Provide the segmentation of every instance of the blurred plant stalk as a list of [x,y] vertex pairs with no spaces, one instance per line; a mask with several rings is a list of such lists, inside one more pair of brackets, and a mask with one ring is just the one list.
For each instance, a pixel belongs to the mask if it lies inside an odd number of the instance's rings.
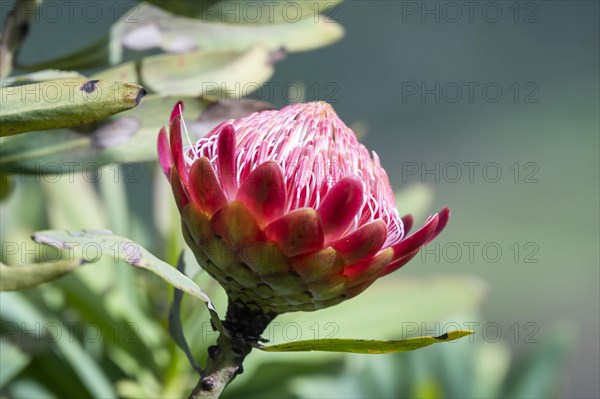
[[26,37],[29,30],[29,20],[36,15],[43,0],[17,0],[13,8],[9,13],[4,22],[4,27],[2,31],[2,36],[0,40],[0,81],[10,75],[15,60],[21,45]]

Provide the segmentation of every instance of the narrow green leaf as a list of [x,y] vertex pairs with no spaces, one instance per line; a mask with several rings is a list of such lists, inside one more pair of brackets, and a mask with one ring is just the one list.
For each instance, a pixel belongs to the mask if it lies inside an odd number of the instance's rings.
[[0,263],[0,291],[12,291],[30,288],[56,279],[72,271],[82,264],[78,262],[60,261],[58,262],[34,264],[35,265],[17,266],[10,266]]
[[[89,131],[66,129],[62,129],[51,132],[37,132],[5,138],[0,147],[0,169],[5,173],[33,174],[68,173],[119,162],[140,162],[157,160],[156,139],[160,128],[168,123],[171,109],[179,99],[185,102],[185,116],[190,138],[194,142],[205,135],[209,130],[226,119],[243,117],[252,112],[273,108],[270,104],[254,101],[217,101],[185,96],[165,96],[149,95],[138,107],[102,122]],[[131,177],[123,173],[122,177],[126,184]]]
[[259,349],[269,352],[294,352],[315,351],[356,353],[365,354],[382,354],[411,351],[437,343],[452,341],[473,334],[473,331],[457,330],[442,335],[437,337],[429,336],[425,336],[393,341],[365,340],[343,339],[328,339],[300,341],[268,346],[259,347]]
[[[444,370],[449,376],[455,374],[454,378],[450,377],[448,383],[450,392],[452,397],[491,398],[496,398],[506,396],[501,392],[510,368],[511,356],[510,347],[504,342],[481,342],[475,348],[467,348],[459,354],[446,352],[443,360]],[[455,367],[461,363],[472,365],[469,369],[461,371],[459,377]]]
[[81,229],[85,228],[102,229],[109,224],[106,214],[106,208],[95,187],[96,177],[92,168],[88,168],[90,173],[74,173],[67,178],[50,179],[39,179],[44,197],[43,205],[47,214],[48,228],[53,229]]
[[[180,310],[184,292],[176,288],[174,291],[173,301],[169,310],[168,328],[171,336],[177,345],[185,354],[192,367],[201,374],[202,368],[198,365],[191,352],[183,331],[183,329]],[[177,268],[181,273],[185,273],[186,266],[184,252],[183,250],[179,258]],[[193,275],[188,277],[193,278]]]
[[26,399],[33,398],[54,399],[58,399],[58,396],[57,396],[47,388],[39,381],[31,378],[26,377],[15,381],[12,383],[9,390],[11,399],[12,398]]
[[0,88],[0,101],[2,108],[0,115],[0,136],[5,136],[37,130],[45,130],[83,125],[98,121],[120,112],[135,107],[147,92],[141,87],[134,84],[93,80],[73,79],[62,79],[27,85]]
[[[10,321],[24,327],[30,326],[54,324],[56,328],[48,329],[47,333],[51,334],[49,338],[52,343],[60,353],[63,361],[69,364],[91,395],[98,398],[112,398],[116,397],[115,393],[109,378],[88,352],[81,345],[78,340],[60,339],[58,335],[53,335],[54,332],[61,333],[68,330],[67,326],[58,320],[37,309],[20,293],[14,292],[10,293],[0,293],[0,315],[3,321]],[[60,367],[63,362],[58,362],[56,366]]]
[[10,342],[8,338],[3,335],[0,341],[0,352],[2,355],[0,358],[0,389],[2,389],[29,364],[31,359],[30,355],[25,353],[16,345]]
[[[157,258],[139,244],[128,239],[114,235],[109,231],[93,230],[69,231],[48,230],[34,233],[33,240],[38,243],[51,246],[68,251],[69,256],[81,257],[92,263],[97,261],[102,257],[110,257],[116,261],[120,260],[132,266],[149,270],[176,288],[197,298],[206,304],[214,324],[222,332],[222,327],[217,313],[209,297],[190,279],[173,267]],[[85,259],[86,255],[85,248],[94,247],[97,251],[93,259]]]
[[14,182],[13,182],[11,177],[5,174],[0,174],[0,201],[2,201],[6,199],[10,195],[14,188]]
[[[469,276],[447,275],[437,275],[425,277],[403,276],[399,279],[392,276],[376,281],[373,286],[363,294],[335,306],[314,312],[298,312],[281,315],[277,320],[283,327],[287,323],[298,323],[311,339],[370,336],[375,339],[402,339],[414,336],[423,323],[456,319],[458,315],[473,311],[479,307],[487,291],[486,285],[482,280]],[[273,336],[275,342],[282,343],[282,333]],[[465,324],[456,326],[456,329],[469,329]],[[386,305],[393,299],[393,305]],[[298,339],[307,339],[307,335]],[[398,323],[389,321],[397,319]],[[311,331],[315,325],[316,332]],[[369,311],[377,308],[377,312]]]

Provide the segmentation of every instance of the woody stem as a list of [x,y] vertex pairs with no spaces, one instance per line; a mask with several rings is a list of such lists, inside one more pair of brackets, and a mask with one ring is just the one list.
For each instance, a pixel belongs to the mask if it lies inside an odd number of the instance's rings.
[[226,330],[219,335],[216,345],[208,348],[208,362],[202,372],[199,380],[189,397],[190,399],[219,398],[225,388],[239,374],[243,373],[243,361],[253,348],[252,344],[258,342],[259,336],[276,315],[272,314],[266,314],[259,310],[250,310],[247,306],[235,302],[230,299],[226,319],[223,323]]

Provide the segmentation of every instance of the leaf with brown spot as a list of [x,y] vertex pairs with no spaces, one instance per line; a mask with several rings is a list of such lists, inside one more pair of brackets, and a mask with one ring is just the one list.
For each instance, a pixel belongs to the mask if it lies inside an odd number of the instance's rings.
[[132,266],[145,269],[155,274],[174,287],[197,298],[204,302],[209,311],[211,319],[219,331],[222,331],[220,319],[209,297],[195,283],[176,268],[157,258],[139,244],[126,238],[114,235],[110,231],[98,230],[65,231],[55,230],[48,230],[34,233],[33,240],[38,243],[65,250],[70,257],[81,258],[85,259],[85,250],[86,246],[92,245],[99,249],[99,256],[87,261],[96,262],[102,257],[110,257],[115,261],[121,261]]
[[2,110],[0,114],[0,136],[8,136],[27,132],[72,127],[99,121],[113,115],[137,106],[146,92],[141,86],[135,84],[97,80],[79,79],[54,80],[25,85],[0,88],[0,101]]
[[[93,126],[75,129],[61,129],[48,132],[36,132],[5,138],[0,147],[0,167],[3,173],[34,174],[67,173],[114,163],[125,163],[153,161],[157,159],[156,140],[158,132],[168,121],[171,110],[176,101],[181,100],[185,103],[185,118],[191,140],[195,142],[224,120],[243,117],[250,113],[272,108],[270,104],[253,101],[218,101],[186,96],[168,96],[148,95],[139,106],[121,115],[115,116]],[[128,174],[122,177],[127,180],[138,177]]]

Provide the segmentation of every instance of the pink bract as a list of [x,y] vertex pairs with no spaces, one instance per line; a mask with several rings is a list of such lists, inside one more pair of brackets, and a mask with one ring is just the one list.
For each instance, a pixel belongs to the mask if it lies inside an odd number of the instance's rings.
[[182,103],[176,104],[171,116],[169,138],[164,128],[159,132],[158,153],[163,172],[170,180],[176,201],[182,214],[184,236],[201,264],[227,291],[230,298],[248,308],[276,314],[298,310],[313,310],[330,306],[359,294],[377,279],[398,269],[415,256],[420,248],[436,237],[446,225],[450,214],[448,207],[430,217],[418,231],[406,238],[413,222],[411,215],[400,218],[388,178],[375,153],[371,155],[326,102],[290,105],[278,111],[265,111],[222,123],[193,145],[183,147]]

